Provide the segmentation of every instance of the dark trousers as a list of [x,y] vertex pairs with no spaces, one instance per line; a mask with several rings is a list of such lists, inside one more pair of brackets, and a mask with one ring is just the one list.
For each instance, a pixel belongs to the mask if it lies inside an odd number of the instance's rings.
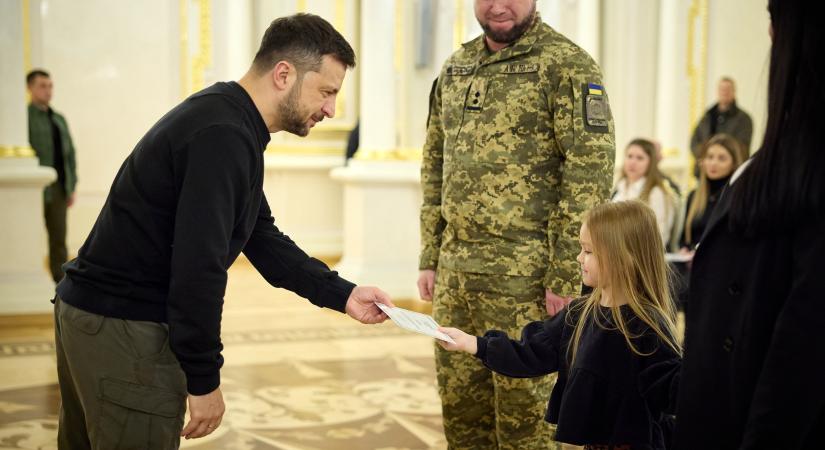
[[185,375],[169,346],[168,327],[162,323],[116,319],[93,314],[66,304],[58,296],[55,300],[55,340],[58,378],[61,397],[58,431],[58,450],[92,450],[135,449],[167,450],[179,448],[187,397]]
[[44,201],[44,207],[43,207],[45,222],[48,234],[49,254],[49,266],[52,277],[56,284],[64,277],[62,266],[67,260],[66,234],[67,210],[67,197],[64,188],[57,183],[51,185],[51,197],[50,201]]

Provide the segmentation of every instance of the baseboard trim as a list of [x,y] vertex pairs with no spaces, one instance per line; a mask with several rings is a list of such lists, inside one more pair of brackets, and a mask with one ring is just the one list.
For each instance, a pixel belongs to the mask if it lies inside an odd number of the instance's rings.
[[40,314],[20,314],[0,315],[0,328],[6,330],[12,328],[45,327],[53,326],[53,314],[47,313]]

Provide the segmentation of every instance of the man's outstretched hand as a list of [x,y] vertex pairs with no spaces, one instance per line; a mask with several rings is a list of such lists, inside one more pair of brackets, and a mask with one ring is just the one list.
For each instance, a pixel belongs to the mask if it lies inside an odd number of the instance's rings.
[[369,286],[357,286],[352,291],[347,301],[345,309],[346,313],[351,317],[365,324],[371,324],[380,323],[388,319],[387,315],[378,308],[375,303],[381,303],[393,307],[393,305],[388,294],[375,287]]

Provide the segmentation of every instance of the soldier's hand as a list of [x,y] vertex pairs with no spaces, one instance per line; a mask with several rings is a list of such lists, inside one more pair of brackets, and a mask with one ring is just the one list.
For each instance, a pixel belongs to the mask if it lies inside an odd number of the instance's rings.
[[437,341],[443,348],[449,351],[463,351],[474,355],[478,352],[477,345],[477,340],[476,336],[470,335],[456,328],[444,327],[439,327],[438,330],[450,336],[455,342],[455,344],[440,340]]
[[555,294],[549,289],[546,289],[545,301],[547,313],[552,317],[559,313],[561,311],[572,301],[572,297],[562,297]]
[[378,288],[369,286],[357,286],[352,291],[347,301],[345,309],[346,313],[351,317],[365,324],[371,324],[380,323],[384,321],[388,318],[386,314],[377,307],[374,303],[382,303],[390,307],[394,306],[388,294]]
[[205,395],[188,395],[188,402],[190,419],[188,424],[183,428],[180,435],[188,439],[194,439],[206,436],[214,431],[220,424],[225,411],[225,407],[220,387]]
[[427,269],[425,270],[421,270],[417,284],[419,291],[420,296],[422,300],[431,302],[433,299],[435,276],[435,271]]

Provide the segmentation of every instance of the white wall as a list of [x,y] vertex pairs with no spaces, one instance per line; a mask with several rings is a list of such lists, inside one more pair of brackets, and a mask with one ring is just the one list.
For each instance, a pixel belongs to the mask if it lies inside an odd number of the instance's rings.
[[[51,71],[55,84],[54,107],[65,113],[77,145],[79,174],[78,203],[69,212],[69,252],[76,252],[88,232],[104,200],[118,167],[140,137],[160,116],[181,100],[180,2],[157,0],[135,2],[31,0],[31,64]],[[669,28],[659,0],[539,0],[538,5],[544,20],[590,51],[602,67],[614,114],[619,155],[625,143],[634,136],[645,135],[661,139],[665,147],[686,149],[689,128],[683,63],[678,54],[685,52],[684,24]],[[705,95],[708,105],[714,101],[716,79],[725,74],[737,79],[739,104],[751,113],[755,123],[754,144],[760,142],[765,118],[768,49],[768,17],[763,0],[709,0],[709,33]],[[473,0],[433,0],[435,15],[432,58],[427,66],[415,67],[411,60],[419,39],[414,12],[420,0],[402,1],[405,62],[397,102],[400,114],[398,147],[419,148],[424,144],[429,86],[444,61],[456,47],[455,24],[462,24],[462,42],[481,33],[473,14]],[[252,58],[264,29],[276,17],[294,12],[301,2],[254,0],[212,0],[213,66],[206,72],[206,82],[239,78]],[[358,117],[358,70],[348,75],[343,92],[346,106],[337,121],[325,121],[323,125],[333,125],[329,130],[315,129],[306,140],[276,134],[273,144],[342,150],[347,127]],[[358,40],[360,1],[306,0],[307,10],[344,23],[342,31],[353,44],[359,61],[363,58]],[[681,12],[691,3],[686,0],[669,0]],[[669,72],[662,61],[667,55],[674,62]],[[675,35],[662,40],[662,31],[676,29]]]
[[177,3],[158,0],[113,3],[105,0],[61,1],[36,0],[31,2],[33,41],[32,66],[44,68],[51,73],[54,84],[53,107],[66,116],[75,145],[79,179],[77,203],[69,211],[69,251],[72,255],[79,249],[95,220],[118,168],[148,128],[179,100],[179,36],[177,24]]
[[625,144],[635,137],[655,137],[655,108],[657,77],[657,62],[658,0],[626,0],[621,2],[603,1],[603,8],[602,68],[615,126],[616,148],[617,161],[621,161]]
[[710,0],[709,5],[709,30],[708,65],[706,84],[706,97],[708,106],[716,102],[716,86],[720,77],[729,76],[735,80],[737,85],[737,104],[751,115],[754,125],[754,131],[751,147],[752,153],[761,145],[767,114],[767,88],[771,41],[768,34],[770,19],[767,9],[767,0]]
[[[664,164],[673,173],[683,173],[688,160],[686,155],[693,125],[690,121],[690,86],[687,70],[687,39],[690,2],[683,0],[625,0],[621,2],[602,0],[602,66],[616,126],[617,162],[621,161],[625,144],[636,136],[649,137],[660,140],[666,152]],[[705,99],[698,112],[699,116],[716,101],[716,83],[721,76],[732,76],[738,83],[738,103],[754,118],[754,143],[761,142],[765,119],[768,61],[770,41],[767,35],[768,19],[765,2],[760,0],[709,0],[707,15],[708,24],[707,45],[704,55],[699,47],[699,35],[695,41],[696,62],[705,64],[704,90],[696,94]]]

